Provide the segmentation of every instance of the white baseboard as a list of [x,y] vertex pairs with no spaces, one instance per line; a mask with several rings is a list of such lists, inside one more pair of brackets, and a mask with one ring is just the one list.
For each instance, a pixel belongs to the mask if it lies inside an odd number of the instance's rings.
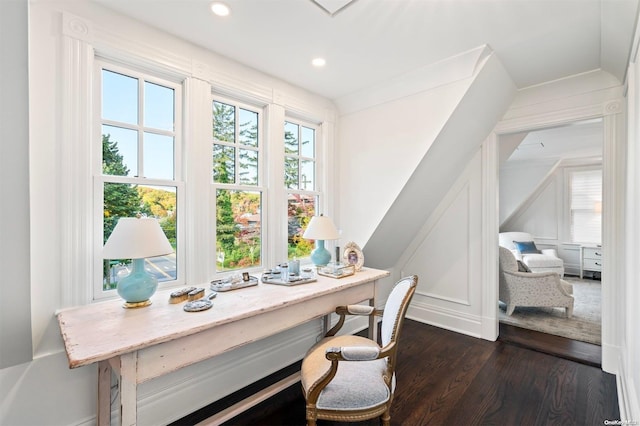
[[407,318],[431,325],[448,330],[478,338],[482,338],[482,322],[480,316],[461,313],[460,312],[428,304],[422,301],[414,299],[411,304],[407,312]]
[[620,414],[620,420],[625,424],[632,424],[637,423],[640,418],[640,405],[637,392],[633,383],[629,378],[625,362],[620,358],[618,373],[616,379],[618,398],[618,402]]
[[616,346],[603,342],[601,346],[602,350],[602,362],[601,364],[602,370],[611,374],[618,375],[619,373],[620,363],[621,351],[620,347]]

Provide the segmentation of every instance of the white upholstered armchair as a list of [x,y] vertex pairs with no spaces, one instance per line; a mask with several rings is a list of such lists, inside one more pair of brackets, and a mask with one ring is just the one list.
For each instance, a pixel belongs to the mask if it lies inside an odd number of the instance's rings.
[[523,232],[504,232],[499,234],[499,245],[508,249],[513,253],[517,260],[519,260],[529,268],[531,272],[557,272],[561,278],[564,276],[564,264],[563,260],[559,258],[555,249],[546,249],[538,250],[531,234]]
[[[315,425],[318,419],[337,421],[359,421],[381,417],[383,425],[390,425],[390,410],[395,387],[395,371],[399,334],[408,306],[416,288],[418,278],[414,275],[400,280],[393,288],[382,312],[369,306],[353,305],[339,307],[335,310],[340,316],[338,323],[327,333],[325,337],[308,351],[303,361],[301,369],[301,379],[306,405],[306,417],[308,425]],[[381,336],[381,345],[367,338],[353,335],[334,336],[344,323],[346,315],[382,315]]]
[[512,315],[516,306],[527,307],[561,307],[566,309],[566,314],[568,318],[572,317],[574,302],[572,284],[560,279],[558,273],[550,272],[535,273],[531,272],[519,272],[517,262],[512,252],[504,247],[499,247],[499,299],[507,305],[506,311],[507,315]]

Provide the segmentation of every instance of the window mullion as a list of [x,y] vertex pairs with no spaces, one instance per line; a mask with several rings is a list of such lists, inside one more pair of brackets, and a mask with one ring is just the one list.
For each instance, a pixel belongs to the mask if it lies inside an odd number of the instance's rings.
[[[210,84],[202,80],[194,78],[187,78],[184,83],[185,99],[185,110],[189,115],[189,126],[185,127],[184,140],[193,142],[186,145],[184,151],[185,155],[180,164],[181,173],[177,175],[190,184],[185,186],[184,203],[184,213],[183,218],[189,218],[178,223],[185,231],[183,237],[186,257],[190,262],[185,262],[186,276],[189,282],[205,282],[211,279],[215,272],[215,265],[211,266],[211,260],[214,256],[215,235],[212,218],[215,214],[215,203],[211,206],[204,194],[211,193],[212,171],[211,167],[213,144],[212,145],[211,114],[212,97]],[[183,167],[186,163],[190,167]]]
[[142,78],[138,78],[138,120],[137,124],[138,138],[138,156],[137,160],[138,166],[138,177],[145,177],[144,164],[144,157],[143,159],[144,151],[144,105],[145,101],[144,94],[144,81]]
[[287,244],[286,209],[287,205],[286,192],[284,180],[284,151],[284,132],[285,110],[281,105],[271,104],[266,109],[266,120],[265,139],[268,143],[266,156],[267,160],[265,174],[269,191],[266,218],[268,224],[266,248],[267,246],[266,260],[269,266],[286,259]]

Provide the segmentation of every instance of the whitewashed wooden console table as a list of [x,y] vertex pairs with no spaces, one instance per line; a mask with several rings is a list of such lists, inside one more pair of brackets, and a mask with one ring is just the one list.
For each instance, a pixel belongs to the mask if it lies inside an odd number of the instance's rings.
[[[375,306],[377,280],[389,275],[388,271],[364,268],[353,276],[337,279],[319,276],[317,282],[288,287],[261,283],[256,286],[218,294],[211,309],[202,312],[188,313],[183,311],[183,303],[168,304],[170,291],[157,292],[152,298],[152,306],[136,309],[123,309],[121,299],[67,309],[58,313],[58,320],[71,369],[98,362],[98,388],[97,421],[99,425],[110,425],[111,409],[111,371],[119,378],[121,424],[134,426],[137,421],[137,385],[146,381],[220,354],[245,344],[261,339],[332,312],[336,306],[366,301]],[[368,328],[374,338],[377,328],[372,317]]]

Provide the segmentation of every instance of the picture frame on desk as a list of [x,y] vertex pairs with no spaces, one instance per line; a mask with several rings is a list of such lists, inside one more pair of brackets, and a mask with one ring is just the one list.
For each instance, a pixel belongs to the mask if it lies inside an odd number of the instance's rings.
[[343,260],[345,264],[354,266],[356,272],[361,270],[364,264],[364,256],[362,251],[360,247],[354,242],[349,242],[344,246],[343,256]]

